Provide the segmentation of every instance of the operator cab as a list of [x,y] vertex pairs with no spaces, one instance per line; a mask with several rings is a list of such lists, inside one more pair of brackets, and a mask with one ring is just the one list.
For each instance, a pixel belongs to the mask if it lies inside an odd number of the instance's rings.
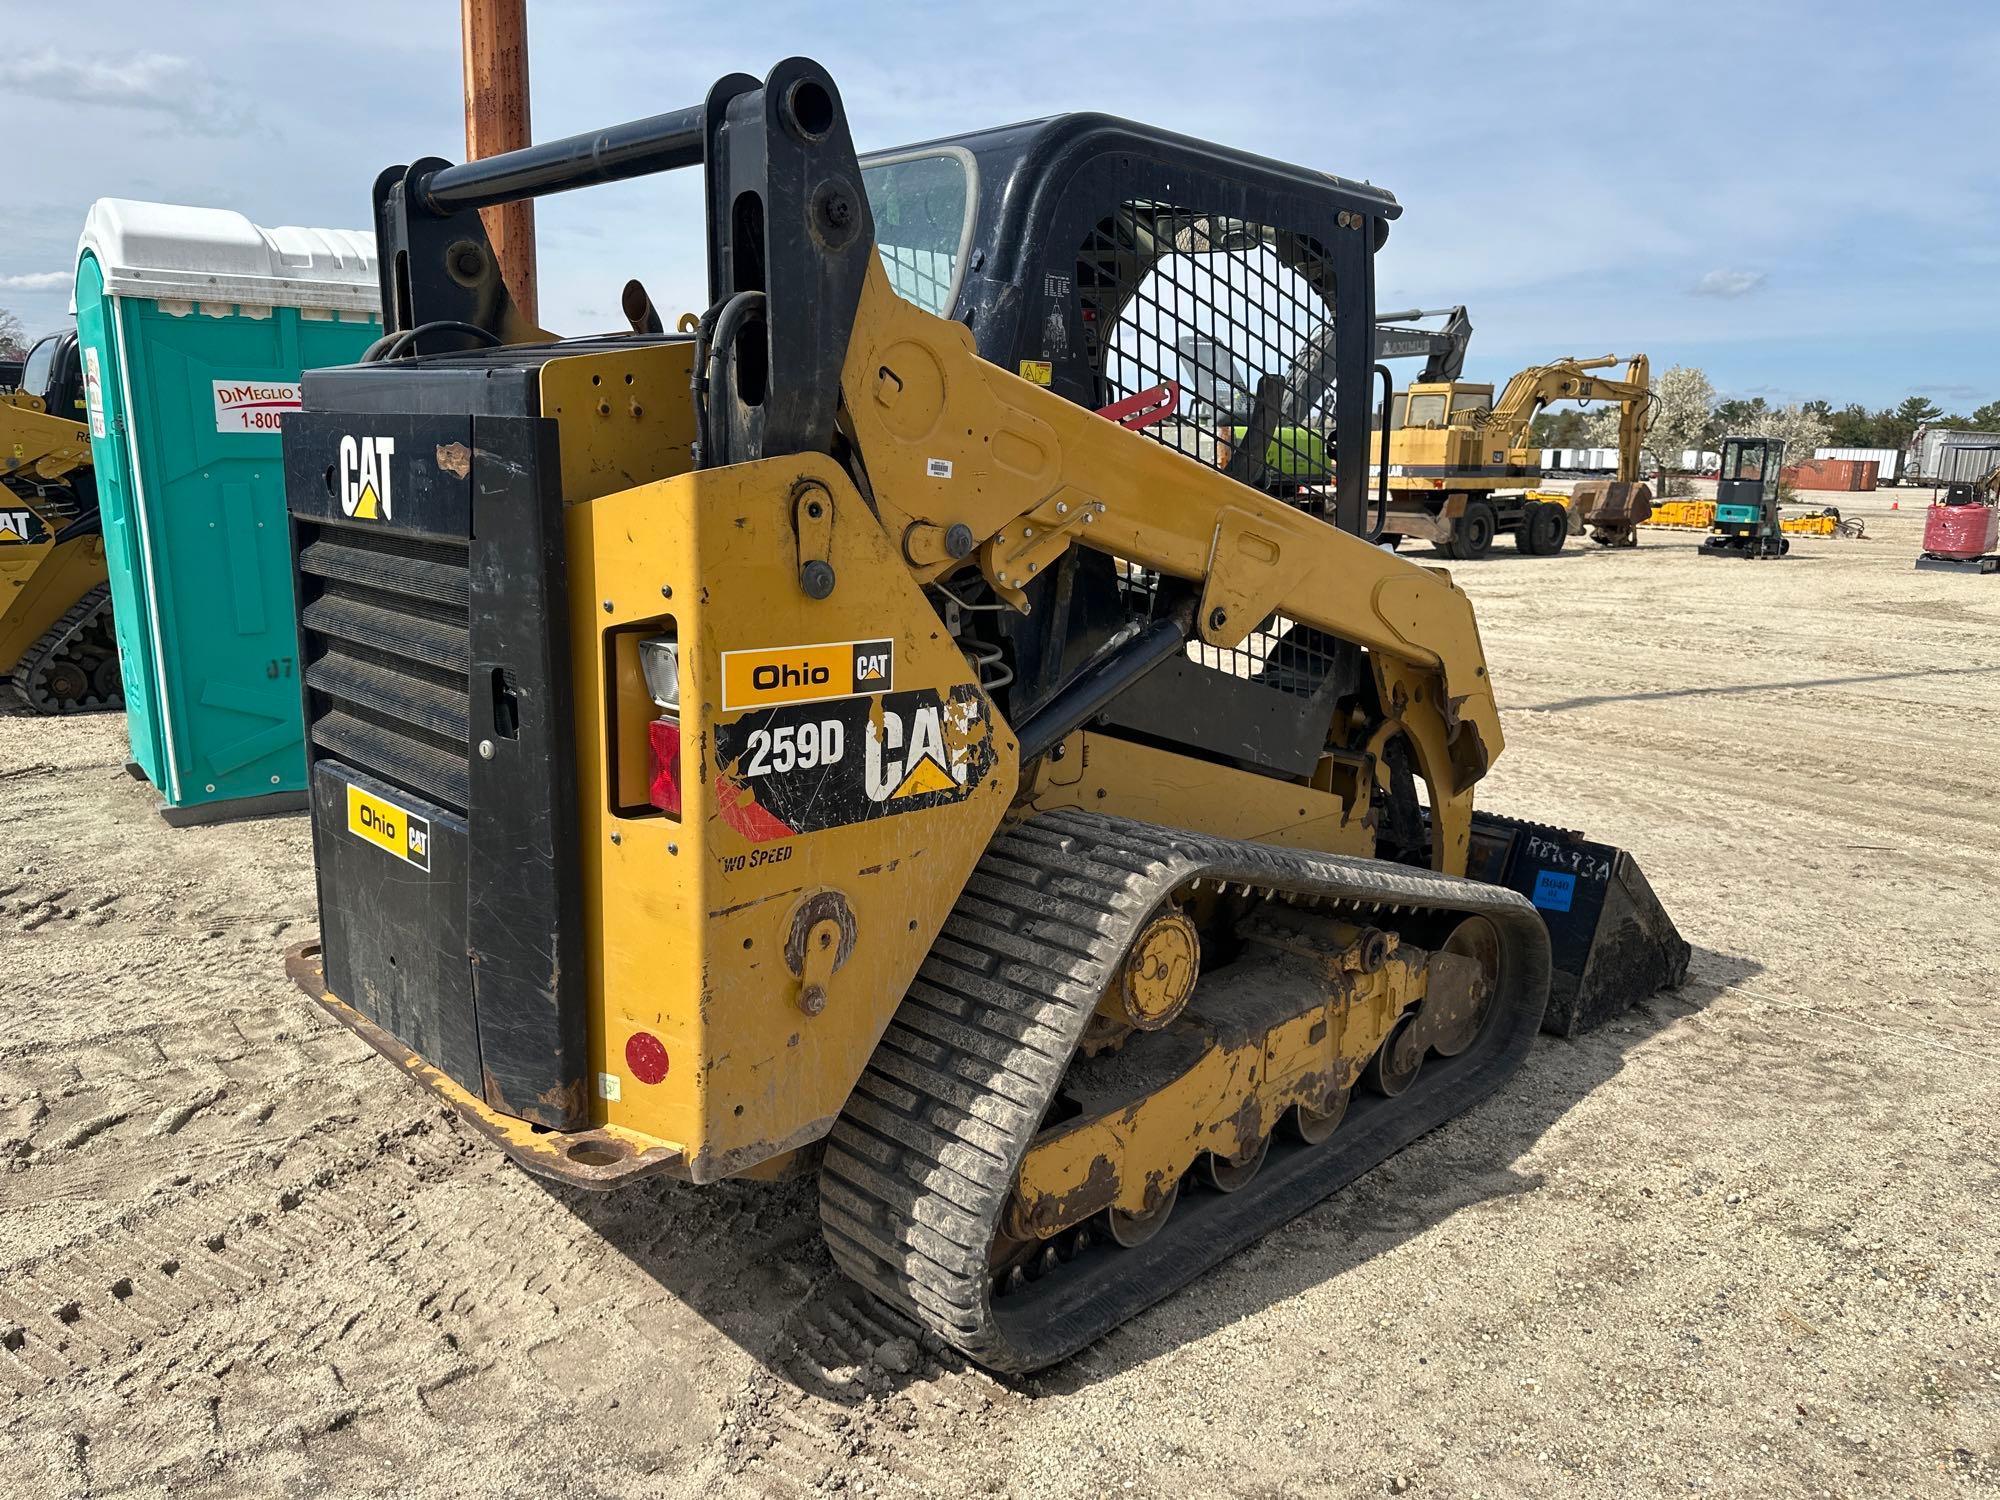
[[24,360],[18,390],[37,399],[48,414],[74,421],[84,421],[85,401],[78,338],[73,329],[44,336],[31,347]]
[[1493,406],[1494,385],[1454,382],[1414,383],[1395,399],[1392,427],[1440,430],[1456,425],[1467,425]]
[[[1781,439],[1732,437],[1726,440],[1717,485],[1718,520],[1746,521],[1755,520],[1755,508],[1765,504],[1776,505],[1785,444]],[[1743,515],[1723,513],[1740,507],[1746,509]]]
[[[936,140],[859,158],[878,252],[894,290],[927,311],[965,324],[983,359],[1354,534],[1370,530],[1370,465],[1338,462],[1341,452],[1363,455],[1388,405],[1387,372],[1376,363],[1372,259],[1401,208],[1385,189],[1099,114],[1077,113]],[[1335,702],[1362,689],[1357,649],[1275,617],[1264,639],[1227,651],[1194,645],[1137,680],[1099,715],[1100,730],[1284,776],[1311,776],[1326,745],[1325,722]],[[1185,584],[1121,566],[1103,551],[1074,547],[1027,588],[1028,612],[999,611],[978,589],[962,603],[984,622],[1003,661],[981,679],[1013,720],[1031,718],[1098,653],[1180,608]],[[1493,399],[1491,386],[1442,387],[1441,409]]]
[[1712,533],[1701,543],[1703,556],[1778,557],[1789,552],[1789,540],[1783,536],[1779,507],[1779,485],[1784,462],[1785,441],[1767,437],[1732,437],[1725,439],[1716,490],[1716,506]]

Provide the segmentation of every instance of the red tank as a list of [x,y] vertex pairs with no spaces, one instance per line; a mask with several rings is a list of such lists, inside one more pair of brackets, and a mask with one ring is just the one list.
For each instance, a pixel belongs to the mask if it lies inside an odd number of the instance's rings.
[[1923,539],[1924,555],[1955,560],[1973,560],[2000,551],[2000,509],[1989,503],[1954,505],[1934,504],[1929,508]]

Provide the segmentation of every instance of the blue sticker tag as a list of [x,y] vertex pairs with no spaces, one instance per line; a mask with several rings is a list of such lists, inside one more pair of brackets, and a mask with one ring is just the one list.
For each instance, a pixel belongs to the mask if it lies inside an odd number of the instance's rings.
[[1575,876],[1566,873],[1544,870],[1539,872],[1531,899],[1536,907],[1559,912],[1569,912],[1572,907],[1575,888]]

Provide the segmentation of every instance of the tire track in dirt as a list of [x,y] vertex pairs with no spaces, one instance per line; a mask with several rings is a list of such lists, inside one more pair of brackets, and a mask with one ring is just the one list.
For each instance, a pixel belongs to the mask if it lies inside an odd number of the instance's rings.
[[1963,935],[2000,850],[1986,676],[1931,670],[1977,664],[1996,606],[1908,571],[1910,545],[1836,543],[1751,574],[1646,540],[1637,556],[1494,560],[1453,569],[1477,601],[1510,741],[1484,805],[1579,826],[1634,849],[1698,951],[1695,985],[1586,1039],[1542,1045],[1517,1085],[1042,1381],[998,1383],[923,1340],[841,1281],[817,1240],[811,1184],[642,1185],[604,1198],[548,1187],[514,1170],[288,987],[280,950],[312,926],[309,850],[300,821],[167,831],[109,752],[115,725],[0,721],[0,773],[25,762],[0,816],[0,965],[12,1002],[0,1025],[0,1428],[22,1493],[219,1497],[332,1491],[409,1500],[536,1491],[596,1496],[1015,1493],[1385,1491],[1390,1474],[1425,1492],[1640,1494],[1737,1487],[1887,1494],[1990,1482],[1999,1367],[1988,1225],[2000,1207],[1993,1064],[1926,1053],[1925,1039],[1971,1047],[2000,1024],[2000,990]]

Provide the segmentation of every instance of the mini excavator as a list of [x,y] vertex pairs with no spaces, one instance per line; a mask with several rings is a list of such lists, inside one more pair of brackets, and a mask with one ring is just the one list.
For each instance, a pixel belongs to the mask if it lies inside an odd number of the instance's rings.
[[1725,439],[1710,533],[1703,539],[1699,554],[1706,557],[1772,558],[1787,555],[1791,549],[1781,521],[1780,484],[1786,446],[1783,439],[1738,436]]

